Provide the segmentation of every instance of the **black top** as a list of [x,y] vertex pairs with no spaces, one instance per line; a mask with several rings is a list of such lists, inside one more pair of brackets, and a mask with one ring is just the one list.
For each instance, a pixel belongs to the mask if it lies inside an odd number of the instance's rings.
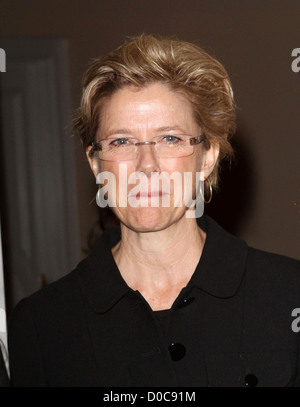
[[9,320],[8,333],[11,375],[16,386],[263,386],[300,386],[299,347],[299,336],[293,328],[297,327],[293,310],[300,307],[300,261],[250,248],[245,242],[227,233],[210,218],[205,216],[197,221],[207,235],[200,261],[187,286],[183,288],[169,311],[160,313],[153,312],[140,293],[129,288],[123,279],[112,256],[111,249],[120,239],[120,228],[116,227],[104,233],[93,253],[79,264],[72,273],[20,302]]
[[158,322],[163,335],[166,335],[167,331],[167,327],[169,318],[171,314],[171,309],[166,309],[164,310],[154,311],[154,315]]

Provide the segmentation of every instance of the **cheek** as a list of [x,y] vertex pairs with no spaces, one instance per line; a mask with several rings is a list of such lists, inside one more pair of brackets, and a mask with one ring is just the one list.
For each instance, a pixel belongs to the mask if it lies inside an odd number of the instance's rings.
[[122,199],[126,201],[127,192],[135,185],[129,185],[128,182],[129,177],[135,170],[132,164],[124,162],[119,164],[120,163],[113,162],[103,161],[101,167],[101,172],[104,173],[105,171],[105,178],[110,175],[114,181],[110,183],[108,190],[110,197],[114,200],[116,199],[119,203],[119,194],[122,194]]
[[201,171],[201,165],[202,161],[200,156],[197,156],[193,155],[191,156],[174,159],[171,159],[165,162],[161,165],[161,171],[165,171],[169,173],[170,174],[174,172],[178,172],[182,174],[182,178],[184,175],[184,173],[195,173]]
[[185,172],[192,171],[193,164],[194,160],[191,160],[191,157],[183,157],[179,158],[168,158],[170,159],[164,158],[160,163],[160,170],[163,171],[167,172],[170,174],[174,172],[178,172],[182,174]]
[[[124,166],[124,164],[123,163],[120,168],[119,163],[115,162],[105,161],[101,161],[101,163],[98,168],[102,173],[108,173],[112,174],[115,178],[118,183],[120,176],[120,172],[122,172],[122,165]],[[129,171],[127,168],[127,173]],[[129,168],[128,166],[126,167]]]

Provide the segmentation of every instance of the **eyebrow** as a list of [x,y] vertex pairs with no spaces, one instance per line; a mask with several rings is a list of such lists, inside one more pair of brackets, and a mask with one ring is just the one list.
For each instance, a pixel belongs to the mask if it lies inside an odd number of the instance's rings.
[[157,129],[156,128],[156,132],[171,131],[179,131],[183,133],[184,134],[186,134],[186,131],[184,129],[177,125],[173,126],[167,126],[161,127]]
[[131,130],[126,128],[121,128],[123,129],[115,129],[108,131],[110,132],[105,133],[105,138],[106,138],[112,135],[119,134],[131,134]]
[[[183,134],[187,134],[185,130],[179,126],[177,125],[173,125],[175,126],[166,126],[160,127],[154,130],[155,133],[167,132],[172,131],[179,131]],[[111,130],[105,134],[105,138],[107,138],[113,135],[122,134],[122,135],[127,134],[125,135],[132,134],[132,131],[128,128],[122,128],[120,129],[115,129]]]

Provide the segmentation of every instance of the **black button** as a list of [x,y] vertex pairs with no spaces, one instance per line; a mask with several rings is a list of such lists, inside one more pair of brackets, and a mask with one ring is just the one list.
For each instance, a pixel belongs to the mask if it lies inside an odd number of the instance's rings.
[[186,298],[179,302],[178,304],[178,308],[182,308],[192,303],[195,299],[195,297],[189,297],[191,298]]
[[185,355],[186,354],[186,350],[184,346],[182,344],[178,343],[173,343],[169,346],[169,350],[172,360],[175,361],[181,360]]
[[258,383],[258,379],[257,378],[254,374],[247,374],[245,378],[245,382],[246,386],[251,387],[256,387]]

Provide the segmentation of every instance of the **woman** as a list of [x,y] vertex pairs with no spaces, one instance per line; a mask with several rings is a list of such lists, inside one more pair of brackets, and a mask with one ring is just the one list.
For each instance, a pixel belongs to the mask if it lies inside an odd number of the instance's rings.
[[121,225],[105,232],[93,251],[72,273],[21,302],[15,309],[9,323],[9,344],[12,379],[16,386],[296,386],[300,383],[299,356],[299,337],[292,327],[292,311],[300,306],[300,269],[298,261],[249,248],[246,243],[227,233],[210,218],[201,214],[200,196],[208,203],[217,184],[219,161],[233,154],[229,139],[235,128],[235,119],[233,95],[228,75],[220,63],[193,44],[143,34],[127,41],[115,51],[94,61],[85,75],[81,107],[74,123],[75,130],[80,136],[97,183],[102,184],[97,195],[97,204],[111,206]]

